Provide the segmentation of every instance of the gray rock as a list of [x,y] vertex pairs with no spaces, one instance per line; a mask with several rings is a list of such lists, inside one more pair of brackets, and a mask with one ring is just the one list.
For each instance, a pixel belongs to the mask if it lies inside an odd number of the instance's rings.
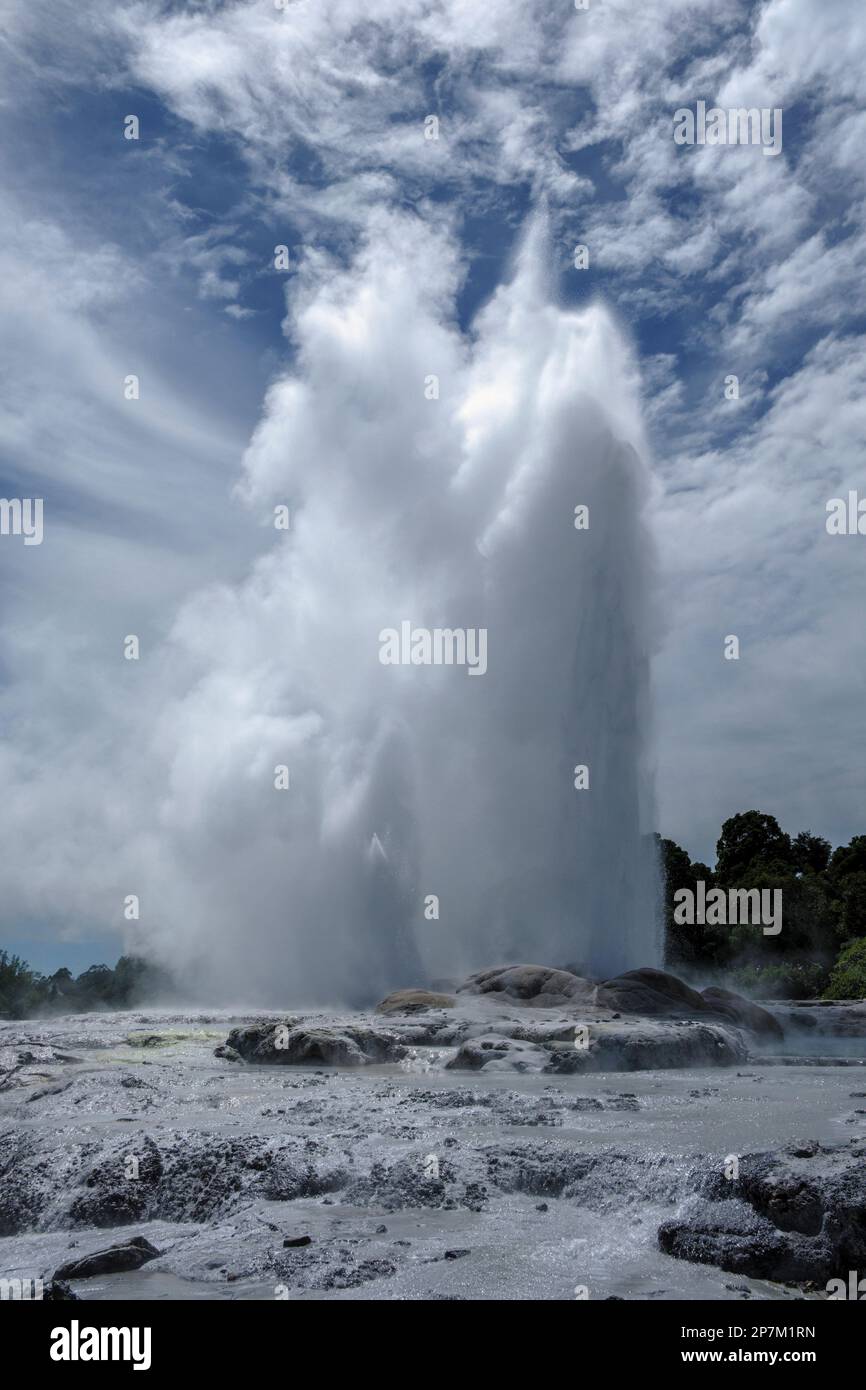
[[783,1152],[746,1155],[741,1159],[739,1178],[731,1182],[716,1174],[706,1185],[702,1197],[686,1217],[664,1223],[657,1234],[661,1248],[674,1257],[716,1265],[728,1272],[795,1283],[824,1282],[833,1277],[846,1277],[849,1270],[863,1268],[866,1263],[866,1164],[860,1151],[845,1145],[828,1148],[813,1142],[792,1144]]
[[44,1287],[42,1301],[80,1301],[79,1295],[73,1292],[69,1284],[55,1278]]
[[566,971],[528,964],[483,970],[474,973],[458,988],[458,994],[501,994],[508,999],[538,1007],[554,1007],[562,1004],[591,999],[594,987],[590,981]]
[[149,1136],[143,1136],[137,1145],[138,1175],[137,1181],[129,1181],[125,1176],[125,1164],[115,1156],[95,1163],[85,1177],[82,1190],[73,1195],[70,1207],[70,1217],[76,1224],[107,1228],[131,1224],[147,1219],[150,1199],[154,1187],[164,1175],[160,1150]]
[[648,1017],[687,1018],[705,1019],[712,1017],[727,1021],[760,1037],[782,1039],[784,1031],[778,1019],[766,1009],[736,993],[719,987],[711,987],[698,992],[677,977],[667,972],[646,968],[624,973],[598,987],[596,1001],[599,1006]]
[[343,1167],[331,1163],[323,1164],[318,1168],[310,1162],[299,1161],[286,1154],[279,1154],[267,1167],[264,1173],[261,1186],[262,1195],[271,1201],[291,1201],[301,1198],[315,1197],[339,1191],[348,1182],[348,1173]]
[[439,1008],[454,1008],[456,1000],[452,994],[438,993],[423,989],[403,989],[390,994],[376,1006],[376,1012],[381,1014],[404,1013],[417,1013]]
[[483,1035],[469,1039],[462,1044],[457,1053],[446,1065],[447,1070],[541,1072],[547,1068],[550,1057],[549,1050],[539,1044],[493,1035]]
[[395,1036],[364,1025],[347,1024],[336,1028],[303,1026],[300,1021],[286,1020],[282,1022],[268,1022],[231,1030],[225,1045],[246,1061],[263,1064],[289,1065],[318,1063],[326,1065],[355,1066],[396,1061],[405,1055],[406,1049]]
[[53,1277],[54,1281],[89,1278],[94,1276],[136,1270],[149,1261],[159,1256],[161,1252],[143,1237],[133,1237],[128,1241],[91,1254],[65,1264],[57,1269]]
[[716,1015],[723,1017],[759,1036],[784,1039],[784,1029],[772,1013],[751,1001],[731,991],[718,987],[703,989],[702,996]]
[[598,990],[597,1001],[600,1006],[648,1016],[662,1016],[681,1015],[688,1016],[705,1015],[713,1011],[701,994],[675,976],[660,970],[643,968],[625,973],[602,984]]
[[651,1020],[632,1020],[630,1024],[608,1023],[591,1023],[589,1048],[581,1049],[566,1043],[551,1044],[549,1072],[563,1074],[597,1071],[629,1071],[693,1067],[721,1067],[740,1064],[748,1057],[748,1050],[741,1036],[736,1030],[717,1023],[667,1022]]

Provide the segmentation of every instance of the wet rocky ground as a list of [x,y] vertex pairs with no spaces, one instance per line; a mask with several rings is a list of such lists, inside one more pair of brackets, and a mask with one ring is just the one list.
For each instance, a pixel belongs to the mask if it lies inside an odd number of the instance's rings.
[[826,1297],[827,1279],[866,1269],[866,1004],[757,1009],[733,997],[695,999],[693,990],[643,971],[597,990],[563,972],[484,972],[454,996],[405,990],[365,1016],[295,1010],[269,1015],[155,1010],[0,1024],[0,1278],[36,1279],[79,1298],[728,1299]]

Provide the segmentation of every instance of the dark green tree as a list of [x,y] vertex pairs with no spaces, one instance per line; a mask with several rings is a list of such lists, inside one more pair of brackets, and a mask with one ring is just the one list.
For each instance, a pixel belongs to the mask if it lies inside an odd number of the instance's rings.
[[674,896],[678,890],[686,888],[695,893],[698,880],[703,880],[709,890],[715,883],[715,876],[708,866],[700,862],[692,862],[687,852],[673,840],[656,837],[661,860],[664,890],[665,942],[666,961],[670,964],[721,964],[725,954],[724,929],[704,924],[684,924],[674,921]]
[[732,886],[739,882],[757,860],[765,865],[773,863],[793,869],[793,857],[790,837],[782,830],[774,816],[754,810],[732,816],[725,821],[716,848],[717,855],[716,876],[720,886]]
[[832,854],[829,865],[829,871],[835,879],[840,880],[853,873],[866,872],[866,835],[853,836],[848,845],[838,847]]
[[35,972],[17,955],[10,955],[6,950],[0,950],[0,1016],[7,1018],[19,1018],[28,1016],[37,1009],[44,999],[46,994],[45,982],[42,976]]
[[824,997],[830,999],[861,999],[866,997],[866,938],[861,938],[850,943],[842,949],[831,975]]
[[819,873],[827,869],[831,851],[830,842],[819,836],[815,836],[806,830],[796,836],[792,843],[792,861],[796,869],[802,873],[810,872]]

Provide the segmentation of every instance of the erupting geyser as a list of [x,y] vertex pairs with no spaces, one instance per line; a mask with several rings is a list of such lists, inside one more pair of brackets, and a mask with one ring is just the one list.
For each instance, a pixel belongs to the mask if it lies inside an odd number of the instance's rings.
[[[652,827],[647,748],[651,559],[641,517],[646,484],[635,374],[629,351],[604,307],[558,308],[543,270],[551,255],[540,219],[527,234],[510,280],[498,289],[465,336],[454,323],[461,272],[451,237],[412,218],[378,212],[357,262],[340,272],[311,256],[294,296],[289,330],[296,352],[291,371],[273,385],[245,461],[244,499],[259,510],[289,506],[293,523],[244,585],[205,594],[185,609],[173,637],[189,683],[165,735],[173,796],[162,806],[161,900],[168,906],[159,954],[195,970],[208,997],[280,1002],[368,1002],[395,987],[515,959],[570,966],[599,975],[658,962],[658,873],[647,833]],[[289,789],[275,789],[272,768],[287,767]],[[387,632],[401,637],[388,659],[382,655]],[[196,892],[176,887],[196,875]]]

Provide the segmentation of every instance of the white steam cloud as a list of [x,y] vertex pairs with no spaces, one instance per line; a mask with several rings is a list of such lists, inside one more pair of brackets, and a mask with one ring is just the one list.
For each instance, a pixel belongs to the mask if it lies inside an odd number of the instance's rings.
[[[645,832],[653,828],[648,745],[648,657],[653,640],[652,561],[641,518],[647,484],[634,363],[606,309],[565,310],[551,301],[543,218],[532,223],[512,272],[464,336],[454,322],[462,267],[448,226],[382,210],[372,213],[364,245],[348,269],[309,254],[293,290],[286,330],[295,349],[291,369],[273,384],[245,458],[240,498],[262,515],[285,503],[293,518],[242,584],[209,587],[183,607],[164,646],[124,673],[125,708],[68,751],[62,792],[32,786],[15,824],[59,845],[42,864],[37,894],[7,866],[7,903],[29,913],[57,896],[91,923],[117,923],[123,895],[138,893],[142,912],[127,945],[162,961],[211,1002],[368,1002],[391,988],[515,959],[576,966],[599,975],[659,962],[657,871]],[[407,620],[417,627],[487,629],[487,671],[475,680],[461,666],[385,666],[379,661],[379,632]],[[574,790],[577,764],[589,766],[589,790]],[[276,766],[289,767],[289,790],[274,787]],[[428,894],[439,898],[438,921],[423,915]],[[589,529],[574,528],[578,505],[589,507]],[[439,377],[439,399],[424,394],[429,376]]]

